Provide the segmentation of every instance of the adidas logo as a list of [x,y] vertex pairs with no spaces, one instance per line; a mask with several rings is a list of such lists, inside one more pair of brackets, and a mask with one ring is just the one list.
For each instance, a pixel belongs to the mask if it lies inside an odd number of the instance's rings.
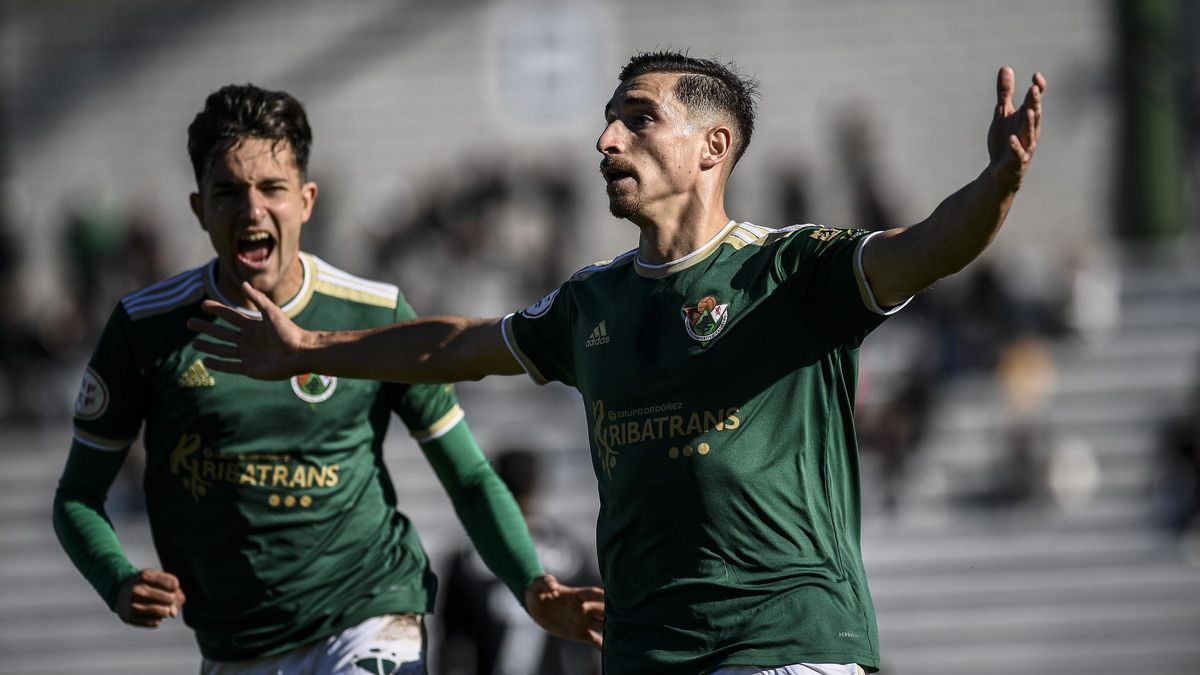
[[176,384],[182,388],[210,387],[215,385],[215,380],[210,374],[204,366],[201,360],[197,359],[181,376]]
[[610,342],[610,338],[607,333],[606,326],[606,321],[601,321],[593,331],[585,343],[585,347],[591,347],[606,344]]

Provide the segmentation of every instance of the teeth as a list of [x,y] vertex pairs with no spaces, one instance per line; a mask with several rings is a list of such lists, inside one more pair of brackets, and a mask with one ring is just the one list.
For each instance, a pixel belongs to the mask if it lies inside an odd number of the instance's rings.
[[240,240],[248,242],[256,242],[266,240],[270,238],[270,234],[263,232],[255,232],[251,233],[245,233],[240,236]]

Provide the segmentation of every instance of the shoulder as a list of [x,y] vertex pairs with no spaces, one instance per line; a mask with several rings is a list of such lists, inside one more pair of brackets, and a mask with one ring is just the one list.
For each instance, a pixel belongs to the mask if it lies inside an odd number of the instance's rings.
[[560,286],[552,290],[544,297],[520,312],[525,318],[531,319],[541,317],[549,311],[559,296],[563,294],[568,297],[572,296],[577,288],[581,285],[591,286],[602,281],[610,273],[618,273],[631,267],[637,253],[637,249],[632,249],[610,260],[595,262],[577,271]]
[[753,254],[761,251],[780,253],[784,251],[803,252],[817,254],[827,250],[836,250],[846,245],[855,246],[864,236],[871,234],[870,230],[855,228],[837,228],[811,224],[802,224],[779,228],[762,227],[748,223],[740,223],[730,234],[724,243],[740,251],[748,248]]
[[313,283],[313,292],[323,295],[359,304],[395,310],[399,302],[400,296],[399,288],[392,284],[371,280],[354,275],[330,264],[311,254],[303,254],[311,260],[314,278]]
[[748,247],[767,247],[778,242],[787,240],[800,233],[815,229],[823,229],[816,225],[808,224],[793,225],[781,228],[773,228],[756,225],[748,222],[743,222],[734,227],[723,243],[738,249]]
[[591,264],[577,271],[568,279],[567,284],[579,283],[598,276],[603,276],[607,272],[615,272],[630,267],[634,261],[638,250],[634,248],[610,260],[599,261]]
[[181,307],[199,302],[206,294],[205,279],[212,262],[183,272],[123,297],[119,304],[133,322],[169,313]]

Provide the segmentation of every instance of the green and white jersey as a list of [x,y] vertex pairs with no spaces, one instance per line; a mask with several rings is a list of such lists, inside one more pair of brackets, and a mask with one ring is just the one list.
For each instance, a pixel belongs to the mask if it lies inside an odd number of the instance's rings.
[[[397,412],[417,440],[431,440],[458,425],[463,416],[451,387],[444,385],[399,385],[310,374],[272,383],[207,371],[192,344],[197,335],[185,326],[190,317],[212,318],[199,307],[206,296],[228,303],[215,284],[215,261],[124,297],[111,316],[88,367],[76,407],[75,440],[98,450],[121,451],[135,439],[143,423],[146,458],[144,485],[153,537],[163,568],[179,577],[186,596],[184,619],[195,631],[203,655],[214,660],[238,660],[278,653],[383,613],[432,611],[435,578],[410,520],[395,510],[396,496],[382,457],[382,446],[391,413]],[[370,327],[415,317],[395,286],[359,279],[307,254],[300,254],[305,278],[299,294],[282,308],[300,327],[329,330]]]
[[721,665],[774,666],[804,662],[858,663],[875,669],[879,659],[875,619],[860,553],[859,465],[853,418],[858,346],[887,313],[876,305],[861,269],[862,245],[869,239],[867,231],[798,226],[777,230],[733,222],[691,255],[661,266],[641,263],[635,251],[580,271],[551,295],[502,322],[507,345],[537,383],[558,380],[578,388],[583,397],[600,500],[597,536],[606,603],[605,673],[702,673]]

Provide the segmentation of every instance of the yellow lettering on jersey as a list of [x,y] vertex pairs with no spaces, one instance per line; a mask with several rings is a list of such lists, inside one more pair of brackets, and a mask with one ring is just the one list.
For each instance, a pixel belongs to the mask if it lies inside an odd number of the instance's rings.
[[274,465],[272,468],[272,477],[271,482],[272,486],[286,486],[288,481],[289,474],[287,466],[281,465]]
[[340,467],[336,464],[332,465],[323,468],[328,469],[328,475],[326,481],[326,487],[333,487],[337,485],[339,480],[338,472]]
[[239,479],[239,484],[247,484],[253,486],[258,485],[255,479],[255,465],[251,464],[247,464],[244,469]]
[[305,467],[302,464],[295,467],[287,487],[294,488],[298,487],[303,488],[307,488]]
[[326,483],[326,467],[323,466],[319,468],[314,466],[309,466],[307,469],[307,487],[315,486],[325,487]]

